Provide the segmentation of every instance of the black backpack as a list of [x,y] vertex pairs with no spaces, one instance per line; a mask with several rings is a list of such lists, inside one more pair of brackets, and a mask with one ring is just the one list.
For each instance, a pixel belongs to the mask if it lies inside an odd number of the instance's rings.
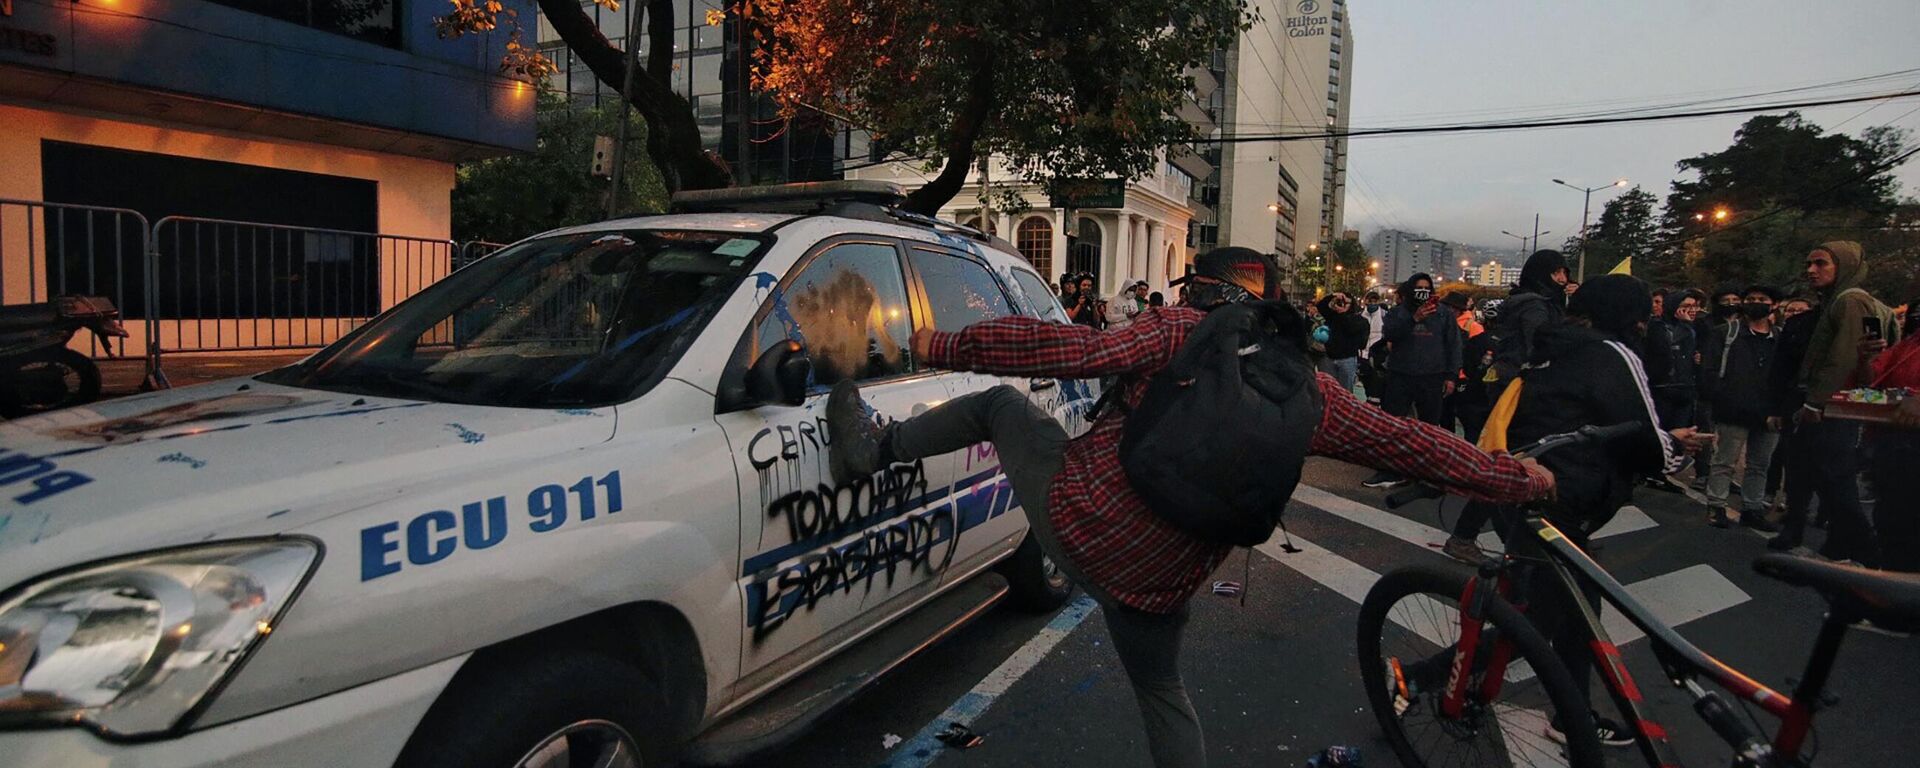
[[1151,378],[1140,405],[1127,415],[1119,458],[1133,488],[1159,518],[1197,538],[1221,544],[1253,546],[1269,539],[1298,483],[1324,405],[1307,354],[1306,322],[1285,302],[1255,302],[1217,307],[1193,330],[1170,364]]

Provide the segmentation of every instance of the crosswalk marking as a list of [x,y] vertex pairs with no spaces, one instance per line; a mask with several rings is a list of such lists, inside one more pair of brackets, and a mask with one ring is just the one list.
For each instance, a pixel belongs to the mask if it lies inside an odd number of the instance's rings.
[[[1747,602],[1750,596],[1709,565],[1701,564],[1626,585],[1626,589],[1663,623],[1674,627]],[[1291,538],[1305,552],[1285,554],[1274,541],[1257,547],[1264,554],[1359,604],[1380,575],[1295,535]],[[1423,548],[1446,537],[1437,529],[1318,488],[1302,485],[1296,489],[1294,500]],[[1602,624],[1616,645],[1624,645],[1644,637],[1644,633],[1616,610],[1602,610]],[[1602,528],[1600,535],[1615,535],[1657,525],[1642,510],[1628,506],[1613,521],[1620,527],[1612,534],[1605,533],[1614,524]],[[1445,645],[1428,630],[1409,626],[1404,627],[1439,645]]]

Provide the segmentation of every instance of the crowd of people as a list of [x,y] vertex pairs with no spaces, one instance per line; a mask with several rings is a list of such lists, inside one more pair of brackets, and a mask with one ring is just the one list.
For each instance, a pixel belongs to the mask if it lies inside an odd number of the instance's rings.
[[[1739,525],[1774,535],[1769,546],[1781,552],[1803,546],[1809,526],[1827,529],[1820,556],[1903,570],[1920,570],[1920,484],[1897,468],[1920,467],[1920,403],[1910,398],[1893,410],[1892,423],[1863,428],[1860,421],[1825,418],[1824,406],[1843,390],[1920,388],[1920,316],[1910,299],[1896,310],[1862,288],[1868,262],[1858,243],[1836,240],[1811,251],[1799,292],[1765,284],[1653,289],[1650,313],[1637,319],[1631,345],[1649,386],[1653,409],[1663,429],[1691,428],[1713,440],[1692,465],[1689,483],[1658,471],[1641,479],[1649,488],[1692,496],[1703,503],[1705,522],[1719,529]],[[1508,297],[1475,308],[1467,292],[1438,293],[1432,276],[1418,273],[1397,287],[1391,308],[1377,291],[1358,298],[1336,291],[1309,308],[1325,328],[1315,336],[1323,368],[1351,390],[1357,385],[1386,412],[1456,430],[1475,442],[1501,392],[1538,358],[1538,334],[1566,320],[1567,303],[1580,286],[1569,280],[1566,258],[1555,250],[1532,253]],[[1481,556],[1473,540],[1485,518],[1465,514],[1446,551],[1465,560]],[[1405,479],[1383,471],[1364,481],[1369,487],[1392,487]],[[1877,497],[1871,517],[1863,511],[1862,486]]]

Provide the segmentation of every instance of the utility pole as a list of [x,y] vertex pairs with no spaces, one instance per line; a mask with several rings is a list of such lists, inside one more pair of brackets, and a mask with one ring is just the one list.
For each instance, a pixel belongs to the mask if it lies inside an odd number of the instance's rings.
[[620,122],[613,156],[607,206],[609,220],[619,216],[620,186],[624,170],[626,146],[628,142],[631,104],[630,100],[635,72],[639,67],[636,42],[640,20],[643,14],[644,4],[628,3],[628,27],[624,53],[625,67],[620,95],[621,100],[617,112]]
[[1539,250],[1538,242],[1540,234],[1539,225],[1540,214],[1536,213],[1534,221],[1533,232],[1533,240],[1532,247],[1529,251],[1529,255],[1534,252]]
[[1601,189],[1622,188],[1628,184],[1627,179],[1622,178],[1607,186],[1588,188],[1571,184],[1560,179],[1551,179],[1553,183],[1583,192],[1583,212],[1580,233],[1580,252],[1574,282],[1584,282],[1584,267],[1588,249],[1590,203],[1592,193]]

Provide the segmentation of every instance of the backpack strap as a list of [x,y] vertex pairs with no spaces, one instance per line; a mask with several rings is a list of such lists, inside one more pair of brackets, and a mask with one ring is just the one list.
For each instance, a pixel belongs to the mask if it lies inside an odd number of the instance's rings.
[[1718,366],[1717,378],[1721,380],[1725,379],[1728,362],[1731,356],[1732,349],[1738,335],[1739,321],[1729,321],[1728,330],[1723,347],[1720,352],[1720,360]]

